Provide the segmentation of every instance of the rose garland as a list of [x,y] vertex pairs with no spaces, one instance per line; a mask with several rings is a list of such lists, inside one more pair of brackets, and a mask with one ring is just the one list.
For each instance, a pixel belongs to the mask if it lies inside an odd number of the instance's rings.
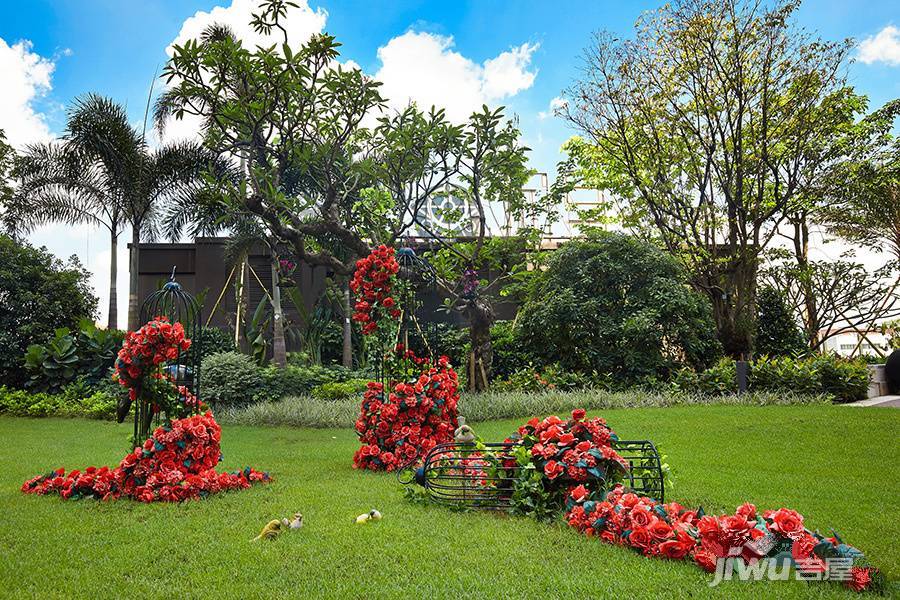
[[737,508],[734,514],[717,516],[704,515],[702,510],[689,510],[674,502],[659,504],[652,499],[628,493],[620,483],[607,492],[591,493],[583,484],[573,488],[568,495],[566,518],[568,524],[586,535],[598,537],[605,542],[632,548],[646,556],[674,559],[692,558],[703,570],[715,571],[719,559],[739,560],[750,565],[765,557],[776,559],[788,557],[804,577],[813,580],[820,578],[827,570],[826,559],[847,559],[851,565],[843,583],[853,591],[876,590],[884,587],[883,577],[875,567],[862,563],[863,554],[854,547],[844,544],[837,535],[828,538],[804,528],[804,517],[796,511],[786,508],[766,511],[760,517],[754,504],[747,503]]
[[67,474],[63,468],[31,479],[22,484],[22,492],[39,495],[58,494],[64,499],[91,498],[107,500],[125,497],[144,502],[165,501],[173,502],[201,498],[220,491],[249,488],[252,483],[270,481],[269,475],[249,468],[233,473],[218,473],[214,468],[222,459],[220,445],[221,429],[211,413],[207,413],[173,421],[168,425],[158,427],[146,441],[123,458],[117,467],[89,467],[83,470],[72,470]]
[[386,399],[382,383],[370,381],[364,394],[359,417],[354,425],[362,445],[354,455],[353,468],[391,471],[421,458],[436,445],[451,441],[453,432],[457,426],[457,404],[459,399],[457,375],[450,365],[447,357],[441,356],[435,365],[399,347],[399,351],[421,372],[407,382],[396,383]]
[[363,334],[368,335],[377,331],[381,322],[386,319],[398,319],[401,313],[392,294],[397,282],[397,276],[400,266],[395,257],[395,249],[382,245],[373,250],[368,256],[356,262],[356,270],[348,286],[357,298],[352,319],[361,324]]

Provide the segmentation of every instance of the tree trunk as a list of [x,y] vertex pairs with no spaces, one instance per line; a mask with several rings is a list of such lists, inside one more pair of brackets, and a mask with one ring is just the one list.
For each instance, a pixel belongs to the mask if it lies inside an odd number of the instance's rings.
[[352,345],[351,310],[351,302],[349,284],[349,280],[344,282],[343,291],[343,311],[344,315],[343,324],[343,334],[342,363],[345,368],[352,368]]
[[135,331],[142,325],[139,322],[140,315],[139,314],[140,307],[138,297],[139,271],[139,259],[140,225],[132,225],[132,239],[130,251],[129,272],[129,283],[128,322],[128,330]]
[[248,320],[247,316],[249,303],[248,286],[247,284],[249,280],[247,257],[243,255],[238,265],[239,272],[235,277],[235,296],[236,306],[234,326],[234,347],[246,353],[250,351],[244,334],[246,330],[245,325]]
[[277,367],[282,368],[286,367],[286,348],[284,332],[284,321],[281,300],[281,295],[279,283],[278,266],[277,261],[273,255],[271,264],[272,278],[272,300],[274,317],[273,320],[273,361]]
[[713,316],[716,323],[718,336],[725,354],[736,359],[747,359],[751,356],[753,345],[753,334],[755,326],[757,262],[753,258],[735,258],[731,269],[720,274],[715,286],[703,286],[710,298],[713,309]]
[[111,233],[110,245],[111,249],[110,268],[109,295],[107,329],[118,329],[117,296],[117,254],[118,232]]
[[495,315],[492,306],[485,298],[476,298],[468,303],[465,313],[470,325],[470,340],[474,355],[474,369],[469,372],[474,372],[474,381],[469,381],[469,389],[475,391],[487,391],[491,373],[493,355],[492,350],[490,328],[494,321]]

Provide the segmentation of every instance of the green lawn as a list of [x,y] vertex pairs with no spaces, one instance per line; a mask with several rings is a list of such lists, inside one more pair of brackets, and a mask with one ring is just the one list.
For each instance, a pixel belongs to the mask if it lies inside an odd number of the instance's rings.
[[[797,597],[852,596],[835,585],[793,582],[733,583],[710,589],[711,578],[692,564],[651,559],[580,536],[566,527],[493,514],[461,513],[406,502],[393,475],[355,472],[350,465],[356,443],[353,431],[224,426],[223,436],[224,468],[232,469],[248,465],[273,472],[273,484],[180,505],[143,505],[126,500],[103,504],[92,501],[63,502],[59,498],[26,496],[18,491],[23,480],[51,468],[114,464],[121,458],[129,426],[79,420],[0,418],[0,591],[12,597],[298,597],[383,598],[387,597],[472,598]],[[675,408],[610,410],[602,413],[623,438],[651,437],[667,453],[676,477],[675,499],[687,505],[703,505],[707,511],[730,510],[747,499],[764,508],[786,505],[806,514],[810,527],[835,527],[846,540],[866,552],[890,579],[895,593],[900,575],[900,511],[897,506],[900,483],[900,410],[819,406],[777,406],[755,407],[696,406]],[[306,517],[305,529],[269,544],[248,542],[268,519],[300,510]],[[483,438],[501,439],[519,424],[515,420],[476,425]],[[383,521],[367,526],[352,525],[353,517],[374,507],[384,512]]]

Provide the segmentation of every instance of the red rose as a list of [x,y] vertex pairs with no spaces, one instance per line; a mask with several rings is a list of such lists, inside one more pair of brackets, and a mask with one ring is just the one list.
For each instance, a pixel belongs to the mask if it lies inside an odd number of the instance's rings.
[[673,531],[670,525],[661,519],[657,519],[649,525],[648,530],[653,539],[658,541],[667,539],[673,535]]
[[782,508],[776,511],[768,511],[765,515],[767,519],[771,519],[771,523],[767,526],[770,530],[778,533],[784,536],[794,538],[803,532],[803,516],[792,509]]
[[699,549],[694,552],[694,560],[701,568],[708,572],[714,572],[716,569],[717,556],[708,550]]
[[630,546],[637,548],[643,551],[647,551],[651,545],[652,537],[646,528],[639,527],[632,529],[632,530],[628,538],[628,542]]
[[847,582],[847,586],[854,591],[861,592],[867,589],[871,582],[871,575],[870,568],[855,566],[851,568],[850,574],[851,578]]
[[576,502],[581,502],[585,500],[588,496],[588,492],[587,488],[583,485],[579,485],[573,489],[570,495]]
[[544,472],[547,477],[551,480],[555,479],[558,476],[564,471],[564,467],[558,463],[554,460],[549,460],[546,464],[544,468]]
[[586,413],[585,409],[583,409],[579,408],[572,411],[572,419],[575,421],[580,421],[585,417]]

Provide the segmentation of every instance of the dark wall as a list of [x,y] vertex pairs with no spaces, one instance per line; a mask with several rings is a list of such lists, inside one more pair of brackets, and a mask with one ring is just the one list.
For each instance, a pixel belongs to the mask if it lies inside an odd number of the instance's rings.
[[[195,243],[176,244],[162,243],[146,243],[140,245],[139,266],[139,299],[143,299],[160,288],[169,277],[174,265],[177,280],[185,290],[203,300],[201,312],[202,323],[233,331],[236,309],[234,282],[240,275],[239,269],[234,269],[224,258],[225,238],[198,238]],[[249,263],[252,270],[246,274],[249,297],[249,310],[251,314],[265,295],[264,288],[271,293],[272,277],[269,253],[261,246],[251,251]],[[323,267],[311,267],[301,263],[293,275],[307,310],[311,310],[325,288],[326,278],[333,274]],[[451,316],[439,310],[444,298],[435,290],[424,292],[421,297],[423,304],[417,318],[429,321],[445,322],[451,320],[460,326],[464,325],[463,317],[456,312]],[[514,319],[517,308],[515,303],[495,298],[495,308],[498,319]],[[286,319],[299,323],[300,316],[289,299],[282,293],[282,304]],[[494,274],[481,274],[490,280]]]

